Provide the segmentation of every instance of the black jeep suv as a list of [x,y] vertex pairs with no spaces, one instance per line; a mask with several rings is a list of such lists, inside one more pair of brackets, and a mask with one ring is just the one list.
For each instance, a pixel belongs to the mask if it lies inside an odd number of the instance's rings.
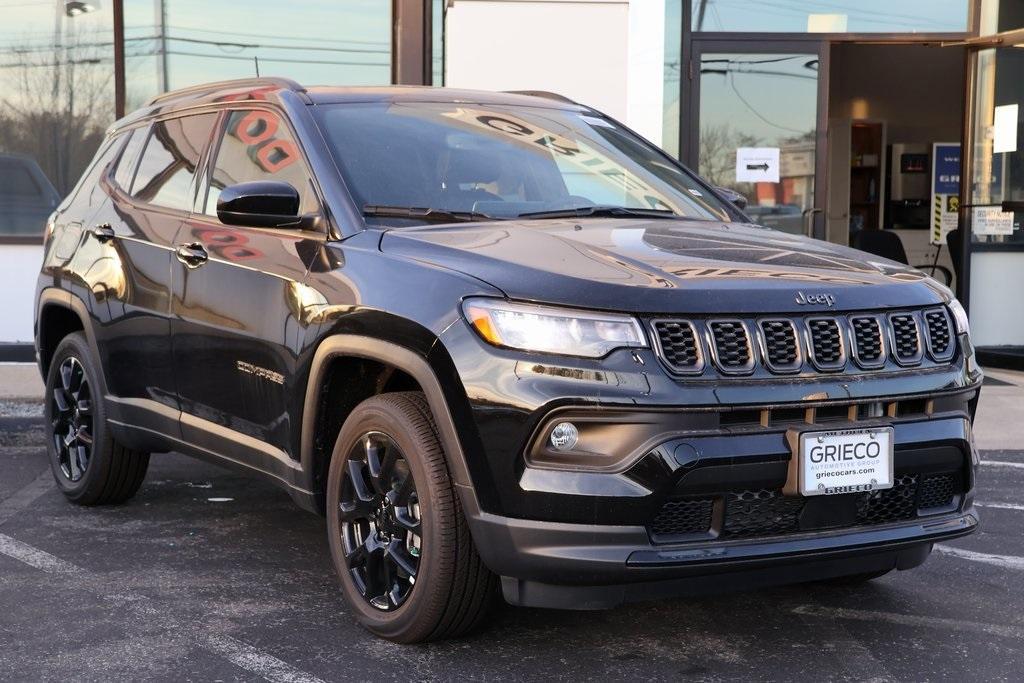
[[385,638],[407,642],[454,636],[478,624],[499,589],[515,605],[586,609],[713,590],[845,577],[863,580],[923,563],[935,542],[970,533],[978,523],[972,500],[977,459],[970,428],[981,382],[963,310],[948,290],[917,271],[852,250],[751,225],[738,206],[659,150],[603,114],[557,97],[414,88],[306,88],[282,78],[217,83],[162,95],[114,125],[79,185],[48,220],[36,325],[38,361],[46,380],[52,471],[68,499],[85,505],[125,501],[140,487],[151,453],[173,450],[251,471],[283,487],[301,507],[327,515],[330,550],[346,600],[361,623]]

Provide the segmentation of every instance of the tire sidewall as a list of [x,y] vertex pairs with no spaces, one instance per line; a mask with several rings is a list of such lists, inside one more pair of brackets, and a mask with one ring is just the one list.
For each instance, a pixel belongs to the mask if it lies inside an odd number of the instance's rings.
[[[346,600],[361,623],[376,634],[390,639],[405,640],[434,621],[437,607],[437,591],[445,591],[444,560],[439,544],[443,524],[448,523],[436,507],[437,492],[423,462],[418,445],[400,411],[386,403],[370,399],[355,409],[341,430],[333,452],[327,485],[327,516],[330,551]],[[404,603],[396,609],[389,611],[378,610],[370,605],[356,588],[345,564],[338,511],[341,483],[347,460],[358,439],[370,431],[381,432],[391,438],[402,451],[414,480],[420,508],[422,546],[416,582]]]
[[[52,357],[46,380],[44,402],[44,426],[47,431],[47,454],[56,483],[67,497],[73,501],[88,500],[98,495],[104,484],[111,460],[113,444],[107,427],[102,382],[86,339],[82,333],[73,333],[62,340]],[[60,467],[57,451],[53,439],[53,392],[59,382],[59,368],[68,357],[76,357],[81,364],[90,386],[93,415],[93,443],[89,463],[83,476],[77,482],[73,482],[65,476]]]

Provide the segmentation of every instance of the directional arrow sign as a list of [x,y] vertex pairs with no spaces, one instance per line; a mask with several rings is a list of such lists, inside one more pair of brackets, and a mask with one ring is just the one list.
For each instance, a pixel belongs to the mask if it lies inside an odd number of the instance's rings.
[[736,155],[736,182],[762,182],[775,183],[779,182],[779,160],[780,152],[779,148],[738,148]]

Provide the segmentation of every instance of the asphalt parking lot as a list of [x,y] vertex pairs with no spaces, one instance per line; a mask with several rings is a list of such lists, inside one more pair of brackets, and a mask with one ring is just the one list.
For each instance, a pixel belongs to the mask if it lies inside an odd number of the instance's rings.
[[482,633],[464,640],[419,646],[396,646],[368,635],[350,618],[336,586],[326,546],[324,521],[295,508],[286,494],[258,481],[174,454],[155,456],[139,496],[121,507],[81,508],[68,504],[51,483],[38,420],[0,417],[0,680],[268,680],[277,681],[493,679],[898,680],[1019,680],[1024,666],[1024,450],[986,450],[978,494],[983,527],[977,534],[939,548],[922,568],[890,575],[860,588],[809,585],[699,599],[634,605],[607,612],[566,612],[504,608]]

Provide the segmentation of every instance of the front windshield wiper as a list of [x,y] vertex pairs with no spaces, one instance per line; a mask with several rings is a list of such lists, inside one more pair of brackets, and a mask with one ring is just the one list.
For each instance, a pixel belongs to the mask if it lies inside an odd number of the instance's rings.
[[521,218],[563,218],[586,217],[631,217],[664,218],[671,219],[680,217],[680,215],[668,209],[657,209],[635,208],[607,205],[595,205],[580,207],[570,207],[552,210],[522,213],[516,217]]
[[380,205],[365,205],[363,209],[363,216],[370,217],[389,217],[414,219],[434,223],[468,222],[472,221],[495,220],[499,219],[484,213],[469,211],[456,211],[426,207],[411,207]]

